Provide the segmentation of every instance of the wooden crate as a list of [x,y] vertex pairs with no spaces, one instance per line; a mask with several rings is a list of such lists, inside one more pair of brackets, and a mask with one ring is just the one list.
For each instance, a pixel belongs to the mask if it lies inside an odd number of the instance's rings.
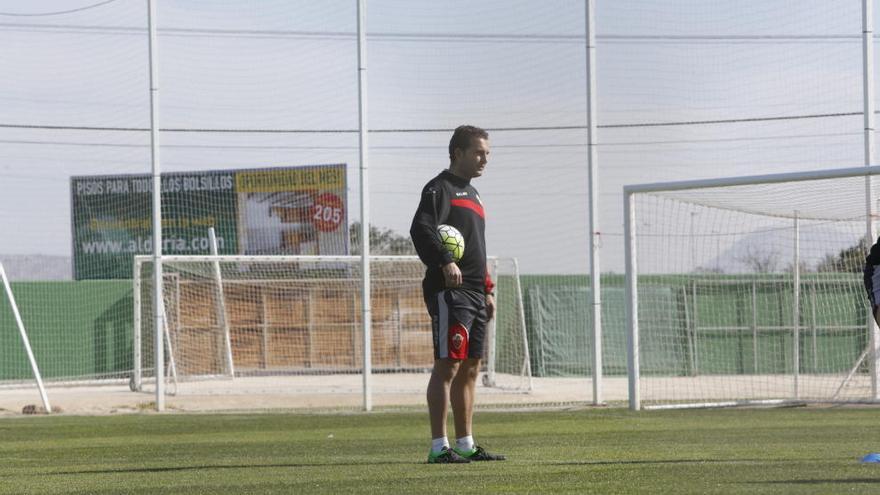
[[267,365],[269,369],[306,369],[311,367],[309,356],[309,336],[307,330],[301,327],[273,327],[268,330],[268,340],[269,344]]
[[[306,370],[315,368],[356,369],[361,366],[362,343],[359,289],[348,282],[324,281],[320,287],[312,281],[278,281],[246,283],[229,283],[224,285],[227,322],[231,329],[231,340],[236,368],[240,370]],[[375,292],[372,302],[373,329],[372,342],[372,358],[374,366],[385,368],[404,367],[430,367],[434,361],[429,319],[419,290],[415,290],[407,284],[385,284],[382,290]],[[179,352],[186,356],[187,373],[218,373],[225,369],[224,362],[217,357],[225,358],[221,327],[218,323],[215,286],[210,282],[182,283],[175,295],[181,308],[187,308],[179,314],[169,312],[170,326],[184,329],[175,337],[179,342]]]
[[225,369],[225,364],[220,359],[223,342],[215,329],[197,328],[191,328],[183,327],[172,334],[172,345],[174,349],[175,362],[178,375],[221,374]]
[[233,362],[237,371],[242,371],[246,369],[261,369],[265,368],[263,343],[263,338],[261,329],[253,327],[234,327],[230,329],[230,338],[233,355]]

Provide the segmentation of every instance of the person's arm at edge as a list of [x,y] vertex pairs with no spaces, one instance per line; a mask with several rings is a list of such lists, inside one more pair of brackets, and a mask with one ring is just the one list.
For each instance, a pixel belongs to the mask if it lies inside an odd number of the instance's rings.
[[425,266],[441,268],[447,286],[452,287],[460,286],[462,282],[462,277],[459,267],[453,262],[452,253],[443,247],[437,232],[437,227],[442,221],[442,191],[435,187],[429,186],[422,191],[422,196],[411,226],[410,233],[416,251]]

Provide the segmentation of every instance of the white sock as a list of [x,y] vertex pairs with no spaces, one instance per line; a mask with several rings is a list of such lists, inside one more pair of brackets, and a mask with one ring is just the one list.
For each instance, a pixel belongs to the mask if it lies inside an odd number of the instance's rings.
[[444,447],[449,448],[449,443],[446,437],[441,437],[432,439],[432,443],[431,450],[432,453],[437,453],[441,452]]
[[458,450],[468,452],[473,450],[475,446],[474,440],[472,434],[464,437],[456,439],[456,447]]

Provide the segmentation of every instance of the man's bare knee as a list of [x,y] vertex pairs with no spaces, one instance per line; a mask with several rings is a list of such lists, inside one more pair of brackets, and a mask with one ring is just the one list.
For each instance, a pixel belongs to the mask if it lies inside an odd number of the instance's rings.
[[434,363],[432,374],[439,379],[440,379],[447,383],[451,382],[458,372],[460,365],[459,361],[448,359],[437,359]]
[[468,359],[463,361],[457,371],[455,378],[456,381],[462,380],[471,381],[476,380],[479,373],[480,363],[480,359]]

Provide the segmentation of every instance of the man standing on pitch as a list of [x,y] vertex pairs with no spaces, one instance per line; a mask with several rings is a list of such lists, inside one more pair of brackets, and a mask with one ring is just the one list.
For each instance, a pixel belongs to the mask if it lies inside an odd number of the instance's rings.
[[[471,179],[482,176],[489,154],[488,133],[483,129],[465,125],[455,129],[449,145],[450,166],[425,185],[410,231],[418,255],[427,268],[423,283],[423,294],[431,318],[435,360],[427,391],[427,398],[432,434],[432,444],[427,463],[465,463],[473,461],[504,460],[505,456],[490,454],[473,442],[472,425],[476,381],[479,371],[487,325],[495,312],[494,285],[487,270],[485,240],[485,215],[478,193],[470,183]],[[440,224],[451,225],[460,231],[464,239],[464,253],[458,262],[453,261],[453,256],[441,243],[437,230]],[[451,401],[456,437],[455,448],[450,448],[446,432],[447,406]]]

